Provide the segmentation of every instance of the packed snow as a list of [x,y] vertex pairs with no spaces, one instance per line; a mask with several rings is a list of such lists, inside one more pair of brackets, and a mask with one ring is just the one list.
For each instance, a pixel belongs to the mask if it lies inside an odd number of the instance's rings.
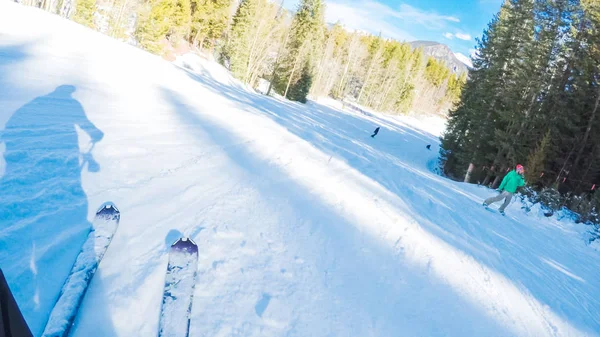
[[[120,225],[89,287],[71,331],[71,336],[157,336],[169,246],[182,235],[192,238],[199,246],[198,266],[191,317],[190,336],[598,336],[600,332],[600,252],[586,242],[587,227],[566,217],[546,217],[534,208],[527,213],[516,200],[507,208],[505,217],[481,207],[482,200],[496,192],[486,188],[455,182],[436,174],[439,138],[411,119],[369,114],[313,101],[305,105],[261,95],[235,81],[223,67],[190,54],[174,64],[50,14],[6,1],[0,1],[0,265],[34,334],[39,337],[88,232],[97,207],[110,199],[121,211]],[[378,125],[382,129],[374,139],[369,136]]]

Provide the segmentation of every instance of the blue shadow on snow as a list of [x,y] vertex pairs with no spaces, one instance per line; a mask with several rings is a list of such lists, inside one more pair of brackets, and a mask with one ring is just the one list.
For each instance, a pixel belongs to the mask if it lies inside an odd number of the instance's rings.
[[[82,186],[81,173],[84,168],[96,173],[100,168],[91,155],[92,147],[84,153],[80,152],[76,126],[88,134],[94,143],[102,140],[103,134],[87,117],[82,105],[72,96],[76,89],[74,85],[61,85],[49,94],[37,97],[21,107],[11,115],[0,135],[0,145],[4,145],[5,170],[0,179],[0,265],[6,273],[9,285],[34,335],[41,335],[50,312],[91,226],[88,220],[88,202]],[[0,49],[0,62],[6,61],[2,57],[12,58],[15,54]]]
[[[480,220],[488,218],[485,210],[477,210],[476,214],[466,217],[461,212],[466,205],[481,203],[461,189],[458,184],[432,173],[423,172],[431,170],[431,163],[419,163],[413,158],[422,158],[427,144],[432,144],[432,151],[438,151],[438,140],[430,134],[407,126],[400,127],[376,116],[366,117],[348,113],[344,114],[325,106],[312,102],[305,105],[293,102],[275,99],[248,91],[234,83],[226,85],[214,80],[205,69],[197,73],[178,67],[191,78],[203,84],[206,88],[235,102],[245,111],[266,116],[325,153],[343,160],[349,165],[404,200],[405,205],[396,205],[415,219],[423,227],[442,240],[464,252],[475,257],[485,265],[501,273],[518,285],[523,285],[538,301],[550,306],[552,310],[576,326],[594,330],[600,329],[600,319],[592,314],[600,312],[600,308],[585,299],[598,291],[598,279],[592,276],[584,286],[584,293],[577,296],[580,305],[576,307],[562,303],[564,294],[570,292],[570,282],[565,275],[548,264],[540,263],[539,257],[527,253],[531,250],[500,240],[488,240],[487,236],[497,236],[496,230]],[[511,233],[515,242],[534,246],[536,242],[522,242],[523,238],[539,236],[537,229],[521,227]],[[567,263],[569,257],[564,255],[560,247],[556,247],[545,259]],[[543,282],[539,272],[564,280],[555,287]],[[369,137],[376,125],[382,125],[381,133],[374,139]],[[581,270],[585,270],[585,261],[580,261]],[[448,219],[442,225],[439,219]]]
[[[294,242],[286,242],[289,250],[308,257],[318,251],[324,253],[314,263],[318,270],[324,270],[325,274],[310,276],[320,278],[330,298],[340,301],[334,305],[365,312],[364,320],[352,322],[339,318],[331,330],[336,331],[336,324],[351,324],[353,328],[366,332],[375,329],[382,335],[434,335],[455,336],[471,335],[504,336],[509,334],[506,330],[448,287],[435,281],[399,261],[398,257],[387,247],[382,246],[372,238],[367,236],[335,212],[305,187],[299,185],[277,166],[256,157],[255,153],[243,145],[229,146],[244,143],[222,125],[212,120],[207,114],[192,110],[191,106],[176,92],[163,87],[163,95],[191,134],[202,138],[207,137],[220,146],[230,160],[230,164],[244,171],[248,176],[248,184],[257,189],[265,200],[274,200],[290,207],[299,217],[294,221],[279,224],[285,232],[290,232]],[[270,303],[275,297],[268,288],[263,290],[254,306],[254,313],[261,318],[268,316]],[[284,336],[307,335],[306,328],[316,323],[304,321],[310,317],[294,317],[294,323]],[[191,334],[206,334],[202,329],[207,328],[214,322],[193,322]],[[426,326],[413,324],[411,317],[430,317]],[[318,301],[322,296],[307,297],[304,305],[320,305]],[[249,322],[244,322],[242,317],[237,317],[237,323],[241,326],[248,324],[256,324],[253,317]],[[259,224],[247,222],[243,225],[254,231]],[[195,302],[195,311],[210,310]],[[370,248],[368,254],[358,251],[357,246]],[[415,297],[425,299],[418,303],[412,301]],[[440,306],[432,309],[430,303],[436,303]],[[324,238],[325,242],[319,241],[320,236]],[[337,259],[343,255],[348,259]],[[287,298],[277,298],[283,302]],[[416,288],[420,293],[414,294]]]

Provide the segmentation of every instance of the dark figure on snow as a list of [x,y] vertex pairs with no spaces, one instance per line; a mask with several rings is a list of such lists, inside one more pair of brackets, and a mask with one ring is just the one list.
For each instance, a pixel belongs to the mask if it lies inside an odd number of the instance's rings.
[[521,164],[517,165],[515,170],[510,171],[504,178],[498,190],[502,193],[494,197],[489,198],[484,201],[483,206],[487,206],[493,203],[504,199],[504,203],[500,206],[499,210],[502,215],[505,209],[511,201],[514,194],[518,188],[525,185],[525,181],[523,177],[524,172],[524,168]]
[[431,150],[431,145],[430,144],[425,147],[429,150]]
[[377,127],[374,131],[373,135],[371,135],[371,138],[374,138],[378,133],[380,129],[380,127]]

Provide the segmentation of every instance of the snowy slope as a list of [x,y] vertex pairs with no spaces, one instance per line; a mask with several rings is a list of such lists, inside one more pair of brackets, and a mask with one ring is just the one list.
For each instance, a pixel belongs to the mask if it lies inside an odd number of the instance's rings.
[[472,62],[470,58],[461,53],[455,53],[456,58],[462,62],[470,68],[473,68],[473,66]]
[[[189,57],[175,65],[54,16],[0,0],[0,152],[0,264],[35,335],[39,335],[89,227],[96,207],[110,199],[121,210],[121,223],[84,300],[72,336],[156,336],[169,245],[183,233],[199,244],[199,265],[191,322],[191,336],[595,336],[600,334],[600,253],[585,244],[583,225],[523,212],[515,202],[507,210],[507,218],[481,208],[480,202],[493,191],[450,181],[433,173],[439,144],[435,136],[395,117],[361,115],[314,102],[304,105],[263,97],[240,86],[221,66]],[[374,140],[368,136],[377,125],[383,129]]]

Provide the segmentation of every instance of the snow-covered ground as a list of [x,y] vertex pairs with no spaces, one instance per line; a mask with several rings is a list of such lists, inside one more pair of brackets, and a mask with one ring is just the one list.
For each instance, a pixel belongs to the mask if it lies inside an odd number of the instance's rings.
[[[265,97],[240,86],[221,66],[187,56],[176,65],[41,11],[0,0],[0,159],[0,264],[36,337],[40,334],[99,205],[110,199],[121,211],[120,226],[85,296],[71,336],[156,336],[169,245],[184,233],[194,239],[200,248],[190,336],[596,336],[600,334],[600,252],[585,244],[585,226],[521,210],[515,201],[503,217],[479,206],[494,191],[451,181],[433,173],[439,148],[437,137],[398,117],[368,116],[313,102],[305,105]],[[375,140],[369,137],[376,125],[382,128]]]

